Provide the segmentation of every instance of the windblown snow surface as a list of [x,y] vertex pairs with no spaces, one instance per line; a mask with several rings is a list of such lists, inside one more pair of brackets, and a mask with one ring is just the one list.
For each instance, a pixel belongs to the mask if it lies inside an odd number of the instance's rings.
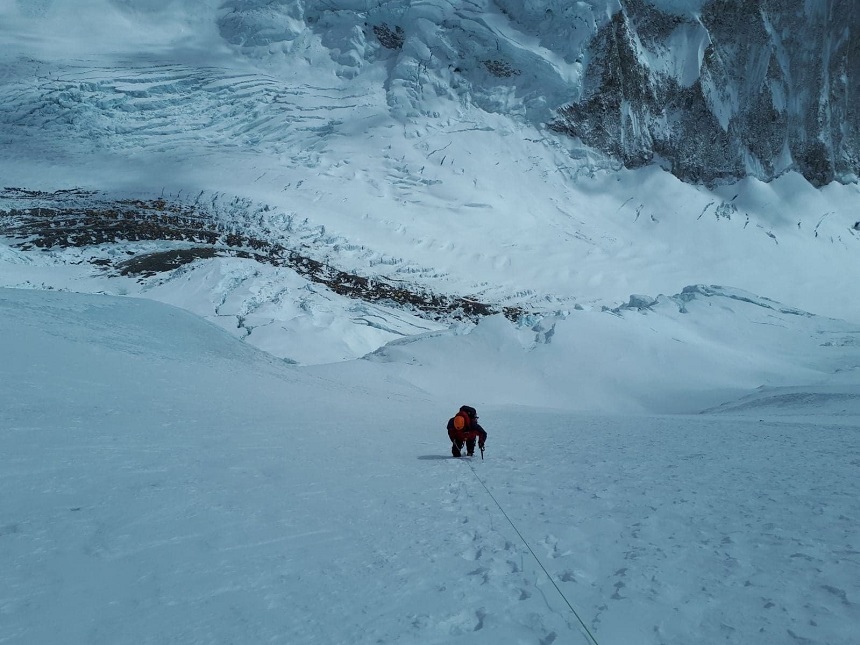
[[[692,298],[685,315],[669,304],[650,312],[583,313],[580,323],[558,324],[550,343],[528,348],[504,319],[488,320],[466,336],[431,336],[352,363],[312,368],[289,366],[181,310],[146,300],[28,290],[1,290],[0,297],[2,472],[0,476],[0,643],[211,643],[244,642],[325,643],[625,643],[853,643],[860,614],[858,503],[860,404],[856,386],[860,330],[845,323],[770,309],[720,294]],[[451,459],[443,424],[461,402],[479,402],[481,421],[490,432],[485,459]],[[760,388],[738,402],[698,414],[619,413],[633,404],[659,412],[719,398],[712,389],[804,380],[814,385]],[[505,405],[507,400],[608,408],[617,402],[619,414]],[[464,360],[474,365],[455,384],[440,380],[440,373]],[[786,343],[792,357],[776,355]]]
[[[499,314],[474,322],[432,319],[387,303],[347,299],[291,270],[237,257],[209,258],[149,278],[108,275],[102,261],[183,246],[172,241],[122,241],[94,246],[27,250],[12,238],[0,240],[0,643],[534,644],[683,645],[698,643],[854,645],[860,628],[860,263],[856,184],[813,187],[797,175],[709,188],[685,185],[656,166],[630,171],[536,125],[577,86],[581,46],[617,5],[613,2],[529,2],[525,12],[502,11],[500,3],[394,3],[179,0],[0,0],[0,186],[36,191],[78,189],[117,199],[199,200],[332,267],[530,312],[514,324]],[[444,424],[461,404],[475,405],[489,434],[485,458],[451,459]],[[584,32],[566,40],[539,29],[546,8],[580,17]],[[384,47],[372,28],[384,24],[404,31],[400,50]],[[489,74],[501,58],[528,72],[514,78]],[[702,2],[660,1],[659,5],[686,15]],[[6,190],[0,210],[27,206]]]

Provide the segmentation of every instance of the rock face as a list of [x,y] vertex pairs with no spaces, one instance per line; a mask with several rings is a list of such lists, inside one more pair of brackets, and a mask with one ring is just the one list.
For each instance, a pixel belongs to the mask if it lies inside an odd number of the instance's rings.
[[638,166],[658,160],[684,181],[712,183],[751,175],[766,181],[789,169],[799,171],[813,184],[855,180],[860,171],[860,90],[856,84],[860,70],[860,4],[853,0],[822,0],[804,3],[797,0],[711,0],[705,3],[698,17],[666,13],[642,0],[622,0],[620,9],[598,31],[587,48],[591,58],[584,75],[582,99],[561,108],[550,127],[620,159],[626,166]]

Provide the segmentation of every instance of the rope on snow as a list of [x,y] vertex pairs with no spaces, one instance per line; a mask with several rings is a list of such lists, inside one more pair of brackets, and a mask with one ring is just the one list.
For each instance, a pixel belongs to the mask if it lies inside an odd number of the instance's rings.
[[593,645],[599,645],[597,641],[565,595],[545,567],[532,548],[498,501],[493,495],[483,480],[478,475],[471,463],[468,464],[476,478],[484,488],[489,496],[495,503],[540,567],[547,576],[550,581],[576,618]]

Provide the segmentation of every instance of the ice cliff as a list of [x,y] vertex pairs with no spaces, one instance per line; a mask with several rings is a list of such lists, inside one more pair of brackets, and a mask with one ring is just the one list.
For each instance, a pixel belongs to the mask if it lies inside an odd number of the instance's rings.
[[346,79],[382,69],[391,112],[401,120],[428,116],[450,118],[474,107],[530,122],[629,167],[659,163],[687,182],[710,184],[750,176],[765,180],[796,169],[815,185],[854,181],[860,173],[860,95],[856,82],[860,60],[860,4],[853,0],[578,0],[477,0],[473,2],[372,2],[361,0],[230,0],[220,7],[219,28],[223,37],[248,55],[286,68],[291,64],[335,63],[339,76]]

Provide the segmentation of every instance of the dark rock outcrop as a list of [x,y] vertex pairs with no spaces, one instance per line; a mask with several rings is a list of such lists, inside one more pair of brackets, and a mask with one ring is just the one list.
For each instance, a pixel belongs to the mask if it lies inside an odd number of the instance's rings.
[[[806,4],[790,0],[763,0],[754,3],[731,0],[709,0],[698,18],[666,14],[643,0],[622,0],[622,7],[592,38],[581,99],[560,109],[550,128],[572,136],[621,160],[628,168],[659,161],[684,181],[712,183],[751,175],[767,181],[790,169],[800,172],[812,183],[819,186],[834,180],[849,181],[860,175],[860,93],[856,81],[860,72],[860,5],[854,0],[826,0]],[[694,79],[677,72],[679,56],[699,69]],[[683,46],[697,30],[703,31],[702,50]]]

